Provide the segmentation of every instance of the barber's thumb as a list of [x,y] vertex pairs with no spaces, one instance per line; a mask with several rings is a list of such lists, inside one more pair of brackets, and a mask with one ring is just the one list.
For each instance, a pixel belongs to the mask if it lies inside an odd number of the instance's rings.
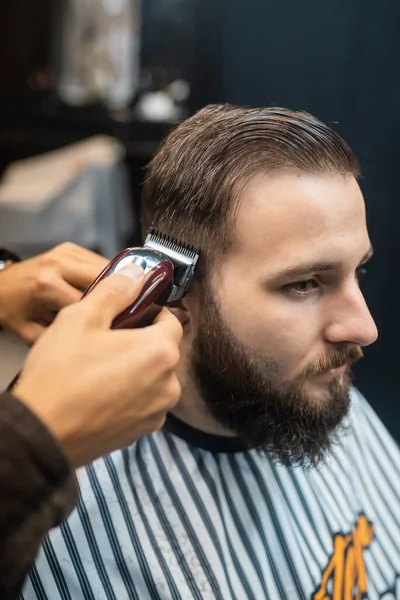
[[142,289],[144,282],[144,270],[139,266],[135,264],[125,265],[120,271],[107,277],[99,282],[94,288],[81,302],[86,304],[86,309],[90,303],[90,309],[98,322],[107,327],[110,327],[112,322],[117,315],[124,310],[135,301]]

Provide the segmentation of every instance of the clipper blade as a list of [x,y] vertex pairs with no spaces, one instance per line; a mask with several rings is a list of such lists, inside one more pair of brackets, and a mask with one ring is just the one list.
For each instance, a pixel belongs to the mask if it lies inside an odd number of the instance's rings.
[[200,253],[200,249],[181,241],[152,227],[150,227],[144,245],[145,248],[151,249],[166,255],[172,262],[174,266],[173,287],[168,302],[176,301],[184,296],[193,278],[196,266]]
[[146,247],[149,242],[159,245],[161,247],[174,253],[178,253],[196,262],[201,249],[194,247],[194,246],[180,241],[175,238],[155,229],[150,226],[145,243]]

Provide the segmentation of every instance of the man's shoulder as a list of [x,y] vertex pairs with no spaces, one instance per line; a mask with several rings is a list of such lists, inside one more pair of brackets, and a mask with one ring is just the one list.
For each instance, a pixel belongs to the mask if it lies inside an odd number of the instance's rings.
[[162,430],[147,435],[140,438],[128,447],[117,450],[107,455],[94,460],[90,465],[80,468],[76,473],[81,490],[92,485],[91,476],[94,472],[101,482],[106,481],[122,477],[136,477],[138,469],[144,468],[149,469],[154,456],[154,447],[160,445],[160,439],[163,435]]

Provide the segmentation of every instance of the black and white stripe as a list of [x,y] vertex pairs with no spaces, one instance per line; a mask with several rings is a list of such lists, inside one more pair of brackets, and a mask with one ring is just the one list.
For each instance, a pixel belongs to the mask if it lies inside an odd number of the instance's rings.
[[23,600],[213,600],[311,600],[333,551],[333,535],[351,533],[361,513],[374,524],[375,538],[363,555],[369,576],[368,600],[395,598],[400,585],[400,451],[365,400],[356,391],[348,426],[334,455],[316,470],[290,469],[277,465],[255,452],[211,452],[192,445],[167,431],[158,432],[141,440],[130,448],[97,461],[78,473],[81,495],[80,504],[66,523],[47,538],[22,595]]

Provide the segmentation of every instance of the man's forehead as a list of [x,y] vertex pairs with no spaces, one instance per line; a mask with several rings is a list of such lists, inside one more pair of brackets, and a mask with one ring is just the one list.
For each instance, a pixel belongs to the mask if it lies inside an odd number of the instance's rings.
[[310,260],[317,254],[325,251],[329,254],[351,251],[351,247],[357,244],[363,246],[363,252],[367,251],[369,243],[366,225],[364,201],[357,183],[353,177],[347,179],[340,175],[314,175],[289,173],[255,177],[242,194],[236,222],[236,240],[234,252],[237,258],[251,256],[256,260],[265,261],[271,259],[285,263],[298,259]]

